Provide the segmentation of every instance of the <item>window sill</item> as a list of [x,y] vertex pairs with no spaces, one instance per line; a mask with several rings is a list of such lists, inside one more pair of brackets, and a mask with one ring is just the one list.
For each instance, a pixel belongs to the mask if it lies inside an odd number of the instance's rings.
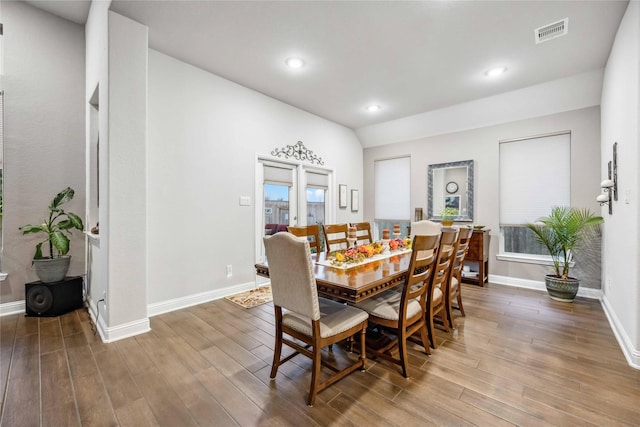
[[88,231],[84,231],[85,234],[88,238],[90,242],[98,244],[100,240],[100,236],[97,234],[92,233]]
[[[533,255],[511,253],[496,254],[496,259],[504,261],[525,263],[543,265],[552,266],[554,265],[552,259],[549,257]],[[571,261],[569,264],[570,267],[574,267],[575,262]],[[564,265],[561,261],[560,266]]]

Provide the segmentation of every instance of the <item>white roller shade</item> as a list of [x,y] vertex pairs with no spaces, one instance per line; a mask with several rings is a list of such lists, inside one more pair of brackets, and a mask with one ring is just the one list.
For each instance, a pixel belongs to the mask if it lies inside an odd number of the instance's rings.
[[280,185],[293,186],[293,169],[289,168],[284,168],[272,166],[273,165],[264,164],[264,183]]
[[404,157],[395,159],[379,160],[374,162],[374,199],[375,218],[378,220],[410,220],[410,180],[411,176],[410,165],[410,157]]
[[500,169],[499,174],[500,196],[500,225],[517,225],[534,222],[540,217],[548,216],[553,206],[570,206],[570,150],[570,132],[557,135],[500,143]]
[[306,171],[306,182],[307,186],[309,186],[328,189],[328,175],[314,172]]

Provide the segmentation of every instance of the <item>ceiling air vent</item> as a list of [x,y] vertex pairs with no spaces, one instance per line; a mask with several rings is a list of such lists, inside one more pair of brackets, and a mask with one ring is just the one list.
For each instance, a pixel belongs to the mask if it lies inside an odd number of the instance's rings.
[[564,19],[544,26],[534,30],[535,36],[535,40],[536,44],[548,41],[555,38],[568,34],[568,18]]

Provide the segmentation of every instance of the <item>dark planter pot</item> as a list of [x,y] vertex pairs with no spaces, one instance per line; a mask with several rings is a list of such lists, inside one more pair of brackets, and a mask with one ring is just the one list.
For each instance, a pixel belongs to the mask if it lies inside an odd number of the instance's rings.
[[34,259],[33,262],[34,269],[40,280],[44,283],[50,283],[62,281],[66,277],[70,264],[70,256],[62,256],[62,257],[50,259]]
[[553,275],[545,275],[545,282],[548,293],[551,298],[558,301],[567,302],[572,302],[577,294],[579,288],[580,280],[570,277],[566,279]]

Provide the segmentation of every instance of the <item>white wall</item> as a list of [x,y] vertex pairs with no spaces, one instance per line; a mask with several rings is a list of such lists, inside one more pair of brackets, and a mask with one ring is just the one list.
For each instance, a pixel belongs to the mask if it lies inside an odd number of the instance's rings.
[[[40,223],[48,213],[47,207],[56,194],[68,186],[76,190],[75,198],[64,208],[84,217],[84,179],[85,157],[84,134],[84,35],[82,27],[21,2],[3,2],[4,46],[5,73],[3,77],[5,90],[4,201],[2,271],[8,274],[7,280],[0,282],[0,301],[4,304],[24,300],[24,283],[38,280],[30,264],[37,244],[42,236],[22,236],[17,227],[30,223]],[[69,275],[84,275],[84,235],[76,230],[71,240],[70,254],[72,259]]]
[[640,369],[640,288],[639,283],[640,271],[638,234],[639,236],[640,212],[638,205],[638,197],[640,154],[639,147],[640,137],[640,2],[631,1],[621,23],[605,69],[601,106],[602,114],[602,151],[601,176],[606,178],[608,161],[612,159],[612,144],[618,141],[618,201],[613,204],[613,215],[609,216],[607,210],[603,209],[602,214],[605,218],[603,248],[603,274],[604,304],[613,323],[628,360]]
[[147,120],[147,75],[148,31],[147,27],[113,12],[109,12],[109,108],[108,174],[108,190],[106,197],[109,212],[107,234],[100,237],[107,237],[109,246],[108,264],[109,280],[107,301],[109,305],[109,326],[123,328],[126,324],[132,334],[149,329],[147,314]]
[[[99,162],[101,166],[99,179],[102,202],[99,207],[100,233],[106,235],[109,229],[109,212],[108,205],[105,201],[108,193],[108,161],[109,125],[109,111],[107,107],[109,104],[108,53],[108,9],[110,2],[97,2],[93,1],[85,27],[86,47],[85,119],[87,123],[85,141],[87,149],[85,150],[90,156],[91,130],[89,126],[92,106],[88,105],[97,87],[99,96],[98,127],[100,142]],[[89,239],[87,246],[87,286],[88,292],[87,299],[95,318],[98,311],[97,302],[106,294],[108,287],[108,239]],[[104,303],[99,306],[102,326],[108,324],[109,316]],[[96,224],[89,223],[84,226],[89,229]],[[89,185],[85,185],[86,192],[89,193]]]
[[[255,276],[255,170],[256,156],[301,141],[325,161],[325,168],[335,170],[335,183],[346,184],[349,189],[362,189],[362,149],[353,131],[186,64],[151,49],[149,55],[149,144],[148,167],[148,235],[149,283],[148,296],[150,305],[254,282]],[[355,213],[345,209],[338,209],[336,222],[360,221],[363,211]],[[251,206],[239,206],[239,195],[251,196]],[[226,278],[226,267],[230,263],[233,267],[233,277]]]
[[[364,210],[365,220],[374,221],[373,161],[395,155],[410,155],[412,175],[411,186],[411,212],[419,206],[427,213],[427,165],[474,159],[474,223],[483,224],[491,229],[490,258],[490,274],[500,276],[542,282],[549,271],[548,267],[538,265],[496,260],[499,241],[499,180],[499,141],[568,130],[572,131],[571,164],[571,202],[573,206],[589,208],[596,213],[601,209],[595,201],[599,189],[600,177],[598,173],[600,166],[600,130],[599,121],[600,111],[598,106],[478,129],[423,138],[408,142],[368,148],[364,149]],[[587,288],[599,288],[599,269],[596,275],[581,277],[581,286]]]
[[[147,311],[146,190],[147,126],[147,58],[148,46],[147,27],[108,10],[109,2],[92,2],[86,27],[87,43],[87,82],[85,90],[85,116],[88,124],[91,119],[91,107],[89,103],[98,87],[99,95],[98,122],[100,145],[99,150],[100,176],[99,235],[89,239],[88,266],[89,299],[94,317],[100,309],[99,330],[104,340],[111,341],[149,330]],[[93,143],[91,129],[86,129],[85,142],[88,148]],[[86,182],[87,192],[92,187]]]

